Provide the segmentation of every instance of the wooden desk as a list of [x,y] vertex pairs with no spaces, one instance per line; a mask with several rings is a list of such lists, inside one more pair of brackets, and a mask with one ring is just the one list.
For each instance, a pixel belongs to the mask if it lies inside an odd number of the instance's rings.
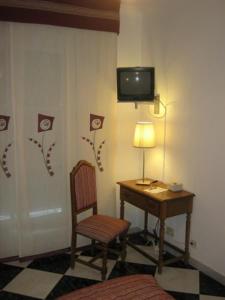
[[[163,265],[183,259],[187,264],[189,257],[190,227],[194,194],[186,191],[176,192],[166,191],[155,194],[144,191],[144,190],[149,188],[149,186],[136,185],[136,180],[127,181],[117,182],[120,186],[120,199],[121,203],[120,210],[120,218],[124,220],[124,203],[127,202],[145,211],[144,229],[143,233],[153,235],[148,230],[148,214],[151,214],[160,219],[159,244],[159,254],[158,260],[142,250],[129,241],[128,244],[158,265],[158,272],[161,273]],[[165,219],[171,217],[176,216],[182,214],[186,214],[185,250],[181,249],[164,240],[165,228]],[[163,252],[164,244],[166,244],[182,255],[168,260],[163,260]],[[160,182],[158,182],[151,185],[152,186],[166,187],[166,185]]]

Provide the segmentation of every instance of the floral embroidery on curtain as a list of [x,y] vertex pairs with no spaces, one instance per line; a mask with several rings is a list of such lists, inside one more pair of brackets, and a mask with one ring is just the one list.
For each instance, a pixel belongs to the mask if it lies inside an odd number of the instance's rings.
[[51,160],[51,155],[52,151],[56,144],[55,142],[50,145],[48,149],[45,149],[45,143],[44,145],[45,139],[45,132],[48,131],[52,130],[53,126],[54,117],[41,114],[38,114],[38,131],[39,133],[42,132],[42,137],[41,142],[32,138],[29,138],[29,140],[35,144],[41,151],[41,152],[43,158],[44,164],[47,170],[49,175],[53,177],[54,173],[52,169]]
[[[12,145],[12,143],[9,143],[5,148],[2,155],[0,159],[0,165],[4,173],[7,178],[11,177],[11,173],[9,171],[7,164],[7,154],[9,149]],[[9,116],[0,115],[0,131],[7,131],[8,129],[9,122],[10,118]]]
[[[17,256],[24,258],[67,248],[70,244],[71,216],[69,182],[69,173],[76,162],[81,159],[85,159],[96,165],[96,169],[102,168],[97,177],[99,207],[103,214],[109,211],[112,216],[115,212],[114,195],[113,191],[115,186],[114,173],[115,137],[113,128],[115,123],[115,85],[116,51],[117,35],[113,33],[100,32],[88,30],[79,30],[53,26],[0,22],[0,71],[1,75],[0,104],[0,161],[0,230],[1,234],[0,259]],[[94,151],[86,141],[80,138],[86,136],[94,145]],[[85,245],[86,240],[77,240],[80,246]],[[110,135],[106,145],[104,139]],[[96,112],[96,115],[89,116],[91,112]],[[105,114],[98,116],[101,112]]]
[[93,135],[92,140],[88,139],[90,138],[82,137],[82,139],[89,143],[93,151],[95,160],[97,164],[99,171],[103,172],[104,170],[104,168],[102,166],[101,157],[101,153],[104,143],[105,145],[105,140],[104,140],[100,143],[98,147],[96,147],[96,130],[102,129],[104,120],[104,117],[102,116],[91,114],[90,115],[90,131],[93,131]]

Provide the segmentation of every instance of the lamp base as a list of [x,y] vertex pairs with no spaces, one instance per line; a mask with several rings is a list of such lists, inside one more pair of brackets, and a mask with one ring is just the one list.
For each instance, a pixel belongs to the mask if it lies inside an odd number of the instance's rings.
[[151,181],[148,179],[139,179],[141,180],[137,180],[136,183],[138,185],[150,185]]

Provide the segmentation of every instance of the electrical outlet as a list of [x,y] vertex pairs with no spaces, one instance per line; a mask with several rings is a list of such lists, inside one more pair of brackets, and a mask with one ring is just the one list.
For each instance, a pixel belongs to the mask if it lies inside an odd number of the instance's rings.
[[174,228],[173,228],[170,226],[166,226],[166,234],[172,237],[174,236]]
[[197,248],[197,242],[195,240],[191,240],[190,243],[191,247],[193,248]]

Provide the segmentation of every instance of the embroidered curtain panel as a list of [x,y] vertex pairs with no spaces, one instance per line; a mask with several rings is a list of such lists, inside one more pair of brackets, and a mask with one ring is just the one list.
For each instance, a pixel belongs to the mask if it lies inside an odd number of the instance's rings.
[[48,24],[53,25],[89,29],[100,31],[119,32],[119,16],[120,0],[43,0],[0,0],[0,20],[7,21],[11,21],[27,23]]
[[[116,50],[116,34],[42,25],[9,23],[0,22],[0,165],[0,258],[16,256],[24,257],[65,248],[70,245],[71,219],[69,181],[69,172],[79,159],[85,159],[96,165],[99,210],[103,212],[109,211],[114,215],[114,175],[113,170],[114,148],[114,121]],[[90,116],[93,112],[97,117],[91,121],[96,130],[90,132]],[[98,116],[105,118],[101,128],[98,122]],[[99,159],[102,167],[97,167]]]

